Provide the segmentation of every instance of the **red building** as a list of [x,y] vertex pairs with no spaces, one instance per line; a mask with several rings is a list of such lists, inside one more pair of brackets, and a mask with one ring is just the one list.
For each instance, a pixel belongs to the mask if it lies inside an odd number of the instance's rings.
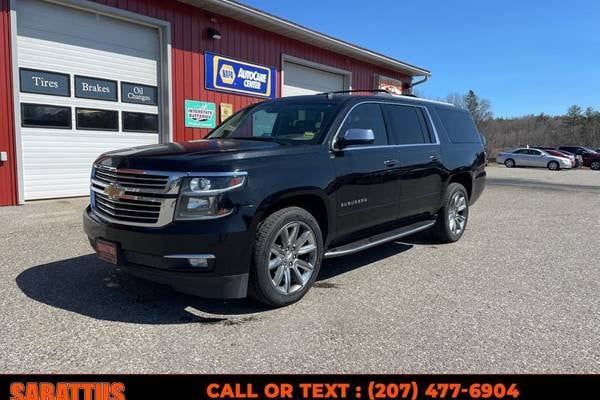
[[11,205],[37,199],[87,195],[91,162],[101,153],[113,149],[153,143],[199,139],[229,114],[264,98],[350,89],[384,88],[407,93],[415,77],[429,77],[429,71],[328,36],[231,0],[98,0],[0,0],[0,205]]

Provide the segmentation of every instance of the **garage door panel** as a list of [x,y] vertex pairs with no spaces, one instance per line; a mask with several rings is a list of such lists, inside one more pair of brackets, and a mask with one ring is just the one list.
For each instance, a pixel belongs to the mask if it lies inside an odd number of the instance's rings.
[[284,61],[284,81],[282,91],[283,96],[310,95],[324,92],[345,90],[345,77],[344,75],[318,69],[297,64],[289,61]]
[[116,149],[158,143],[158,134],[146,134],[124,135],[120,133],[111,133],[96,131],[89,131],[82,135],[80,131],[68,133],[52,130],[27,129],[22,128],[22,140],[23,148],[29,150],[23,153],[23,163],[27,169],[27,178],[24,183],[25,198],[31,200],[52,197],[61,197],[83,195],[89,193],[89,178],[93,161],[102,153]]
[[157,79],[157,60],[147,59],[129,55],[121,55],[117,57],[108,51],[102,51],[94,49],[71,46],[45,40],[36,40],[28,38],[19,38],[17,42],[19,47],[19,66],[34,66],[38,69],[61,72],[67,67],[72,74],[88,76],[92,74],[100,75],[99,77],[107,79],[132,81],[142,84],[156,85]]
[[[21,127],[22,160],[24,179],[24,195],[26,200],[85,195],[89,194],[89,179],[92,162],[101,154],[112,150],[159,143],[159,133],[122,132],[122,111],[129,111],[160,115],[159,106],[128,103],[95,99],[74,98],[74,76],[78,75],[116,81],[120,94],[120,82],[128,82],[159,87],[158,79],[160,62],[159,37],[157,29],[85,11],[36,0],[18,0],[17,5],[17,58],[19,67],[69,74],[71,82],[71,97],[26,93],[20,93],[19,98],[20,103],[28,103],[69,107],[71,111],[71,129],[60,129],[35,127]],[[118,111],[119,131],[81,130],[76,129],[76,107]]]
[[159,50],[158,41],[158,32],[154,28],[140,25],[94,13],[44,2],[28,0],[18,0],[18,12],[27,17],[19,20],[18,27],[19,35],[40,39],[49,39],[78,46],[89,47],[89,43],[94,43],[94,48],[102,49],[121,54],[146,53],[150,59],[156,58]]

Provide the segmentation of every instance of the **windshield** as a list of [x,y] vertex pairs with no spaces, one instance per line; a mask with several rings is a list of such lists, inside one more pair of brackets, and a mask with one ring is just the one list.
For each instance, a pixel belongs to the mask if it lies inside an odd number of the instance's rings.
[[592,154],[596,154],[597,152],[594,150],[589,148],[583,147],[583,149],[587,152]]
[[246,108],[233,116],[215,129],[208,135],[207,139],[229,138],[273,141],[282,142],[288,144],[312,144],[320,142],[336,113],[339,104],[328,102],[295,103],[291,102],[267,102]]

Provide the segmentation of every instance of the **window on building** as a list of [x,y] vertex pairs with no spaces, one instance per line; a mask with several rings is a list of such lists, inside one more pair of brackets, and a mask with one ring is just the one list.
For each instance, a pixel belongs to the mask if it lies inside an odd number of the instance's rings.
[[128,132],[135,132],[158,133],[159,129],[159,123],[157,114],[153,114],[134,112],[125,112],[125,110],[122,114],[122,130]]
[[393,144],[402,145],[430,143],[429,135],[420,109],[415,107],[409,106],[385,104],[383,108],[390,132],[390,137]]
[[76,108],[76,128],[83,130],[101,130],[118,131],[118,111],[94,109]]
[[373,130],[375,138],[373,145],[387,145],[388,141],[387,134],[383,117],[379,104],[369,103],[359,105],[352,110],[346,119],[340,130],[340,134],[342,135],[349,129],[369,129]]
[[36,104],[22,103],[21,106],[21,118],[23,127],[55,128],[68,129],[72,127],[71,118],[71,107]]

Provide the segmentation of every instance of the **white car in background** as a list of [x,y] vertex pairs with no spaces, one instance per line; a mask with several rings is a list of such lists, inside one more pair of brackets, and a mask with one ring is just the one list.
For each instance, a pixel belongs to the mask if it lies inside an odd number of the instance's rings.
[[497,162],[504,165],[509,168],[517,166],[538,167],[543,167],[552,170],[568,169],[572,168],[572,163],[570,159],[566,157],[560,157],[552,155],[543,150],[531,148],[519,148],[499,153],[496,159]]

